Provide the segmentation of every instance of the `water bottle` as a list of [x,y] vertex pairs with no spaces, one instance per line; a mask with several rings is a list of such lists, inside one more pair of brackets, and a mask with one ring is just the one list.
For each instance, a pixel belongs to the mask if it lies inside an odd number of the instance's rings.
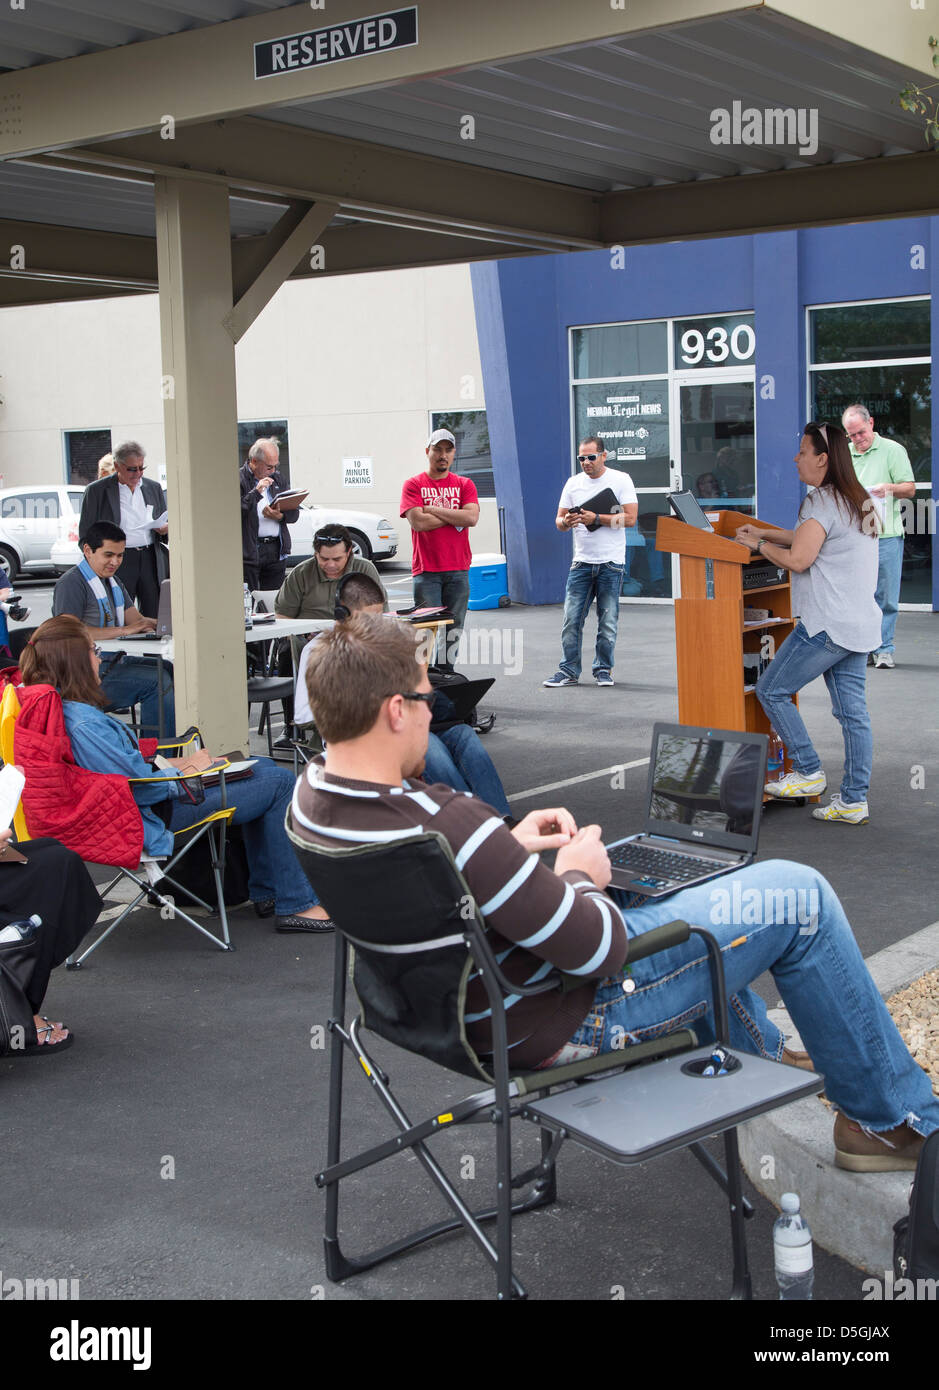
[[775,1271],[780,1300],[811,1300],[814,1281],[814,1271],[811,1232],[807,1221],[800,1211],[800,1199],[796,1193],[784,1193],[781,1198],[781,1213],[773,1227]]
[[243,583],[243,589],[245,624],[245,629],[250,631],[253,627],[253,614],[252,595],[247,583]]
[[34,914],[27,919],[18,920],[10,923],[0,930],[0,945],[23,942],[31,938],[42,924],[40,915]]
[[782,776],[784,771],[784,746],[781,739],[775,730],[771,728],[769,734],[769,740],[767,754],[767,780],[773,780]]

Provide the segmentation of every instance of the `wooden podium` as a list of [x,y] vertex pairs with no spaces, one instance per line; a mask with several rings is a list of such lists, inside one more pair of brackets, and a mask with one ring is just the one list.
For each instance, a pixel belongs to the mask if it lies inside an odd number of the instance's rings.
[[[675,615],[679,722],[687,724],[770,734],[770,724],[754,692],[754,678],[745,678],[744,656],[771,655],[794,628],[789,571],[771,566],[767,560],[733,538],[738,527],[749,523],[770,529],[771,525],[735,511],[706,511],[715,531],[700,530],[668,515],[658,517],[655,549],[680,555],[681,597],[675,601]],[[766,583],[744,589],[744,567],[752,564],[774,571]],[[744,622],[744,607],[769,609],[770,619]]]

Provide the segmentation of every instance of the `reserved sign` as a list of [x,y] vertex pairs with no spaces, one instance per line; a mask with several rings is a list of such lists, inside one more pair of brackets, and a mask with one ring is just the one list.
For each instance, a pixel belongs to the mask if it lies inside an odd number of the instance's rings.
[[255,79],[295,72],[388,50],[417,44],[417,6],[368,17],[364,19],[254,44]]

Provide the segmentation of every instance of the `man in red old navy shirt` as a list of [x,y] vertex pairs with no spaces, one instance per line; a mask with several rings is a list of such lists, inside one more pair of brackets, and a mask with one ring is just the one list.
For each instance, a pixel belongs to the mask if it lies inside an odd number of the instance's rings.
[[414,599],[418,606],[444,605],[452,612],[454,621],[447,633],[445,659],[437,663],[450,672],[462,632],[469,596],[469,569],[472,559],[468,530],[479,522],[478,490],[472,480],[451,472],[455,454],[455,438],[448,430],[436,430],[429,438],[425,452],[428,460],[426,471],[407,480],[402,489],[400,515],[406,518],[412,530],[412,573],[414,577]]

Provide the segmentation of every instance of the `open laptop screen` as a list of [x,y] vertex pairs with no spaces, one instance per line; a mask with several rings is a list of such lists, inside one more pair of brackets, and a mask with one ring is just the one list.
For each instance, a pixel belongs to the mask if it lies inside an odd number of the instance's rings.
[[697,500],[690,491],[668,494],[668,502],[679,519],[687,524],[703,530],[713,532],[714,528],[702,509]]
[[766,735],[658,724],[654,728],[648,792],[648,832],[692,841],[756,853],[765,774],[767,743]]

